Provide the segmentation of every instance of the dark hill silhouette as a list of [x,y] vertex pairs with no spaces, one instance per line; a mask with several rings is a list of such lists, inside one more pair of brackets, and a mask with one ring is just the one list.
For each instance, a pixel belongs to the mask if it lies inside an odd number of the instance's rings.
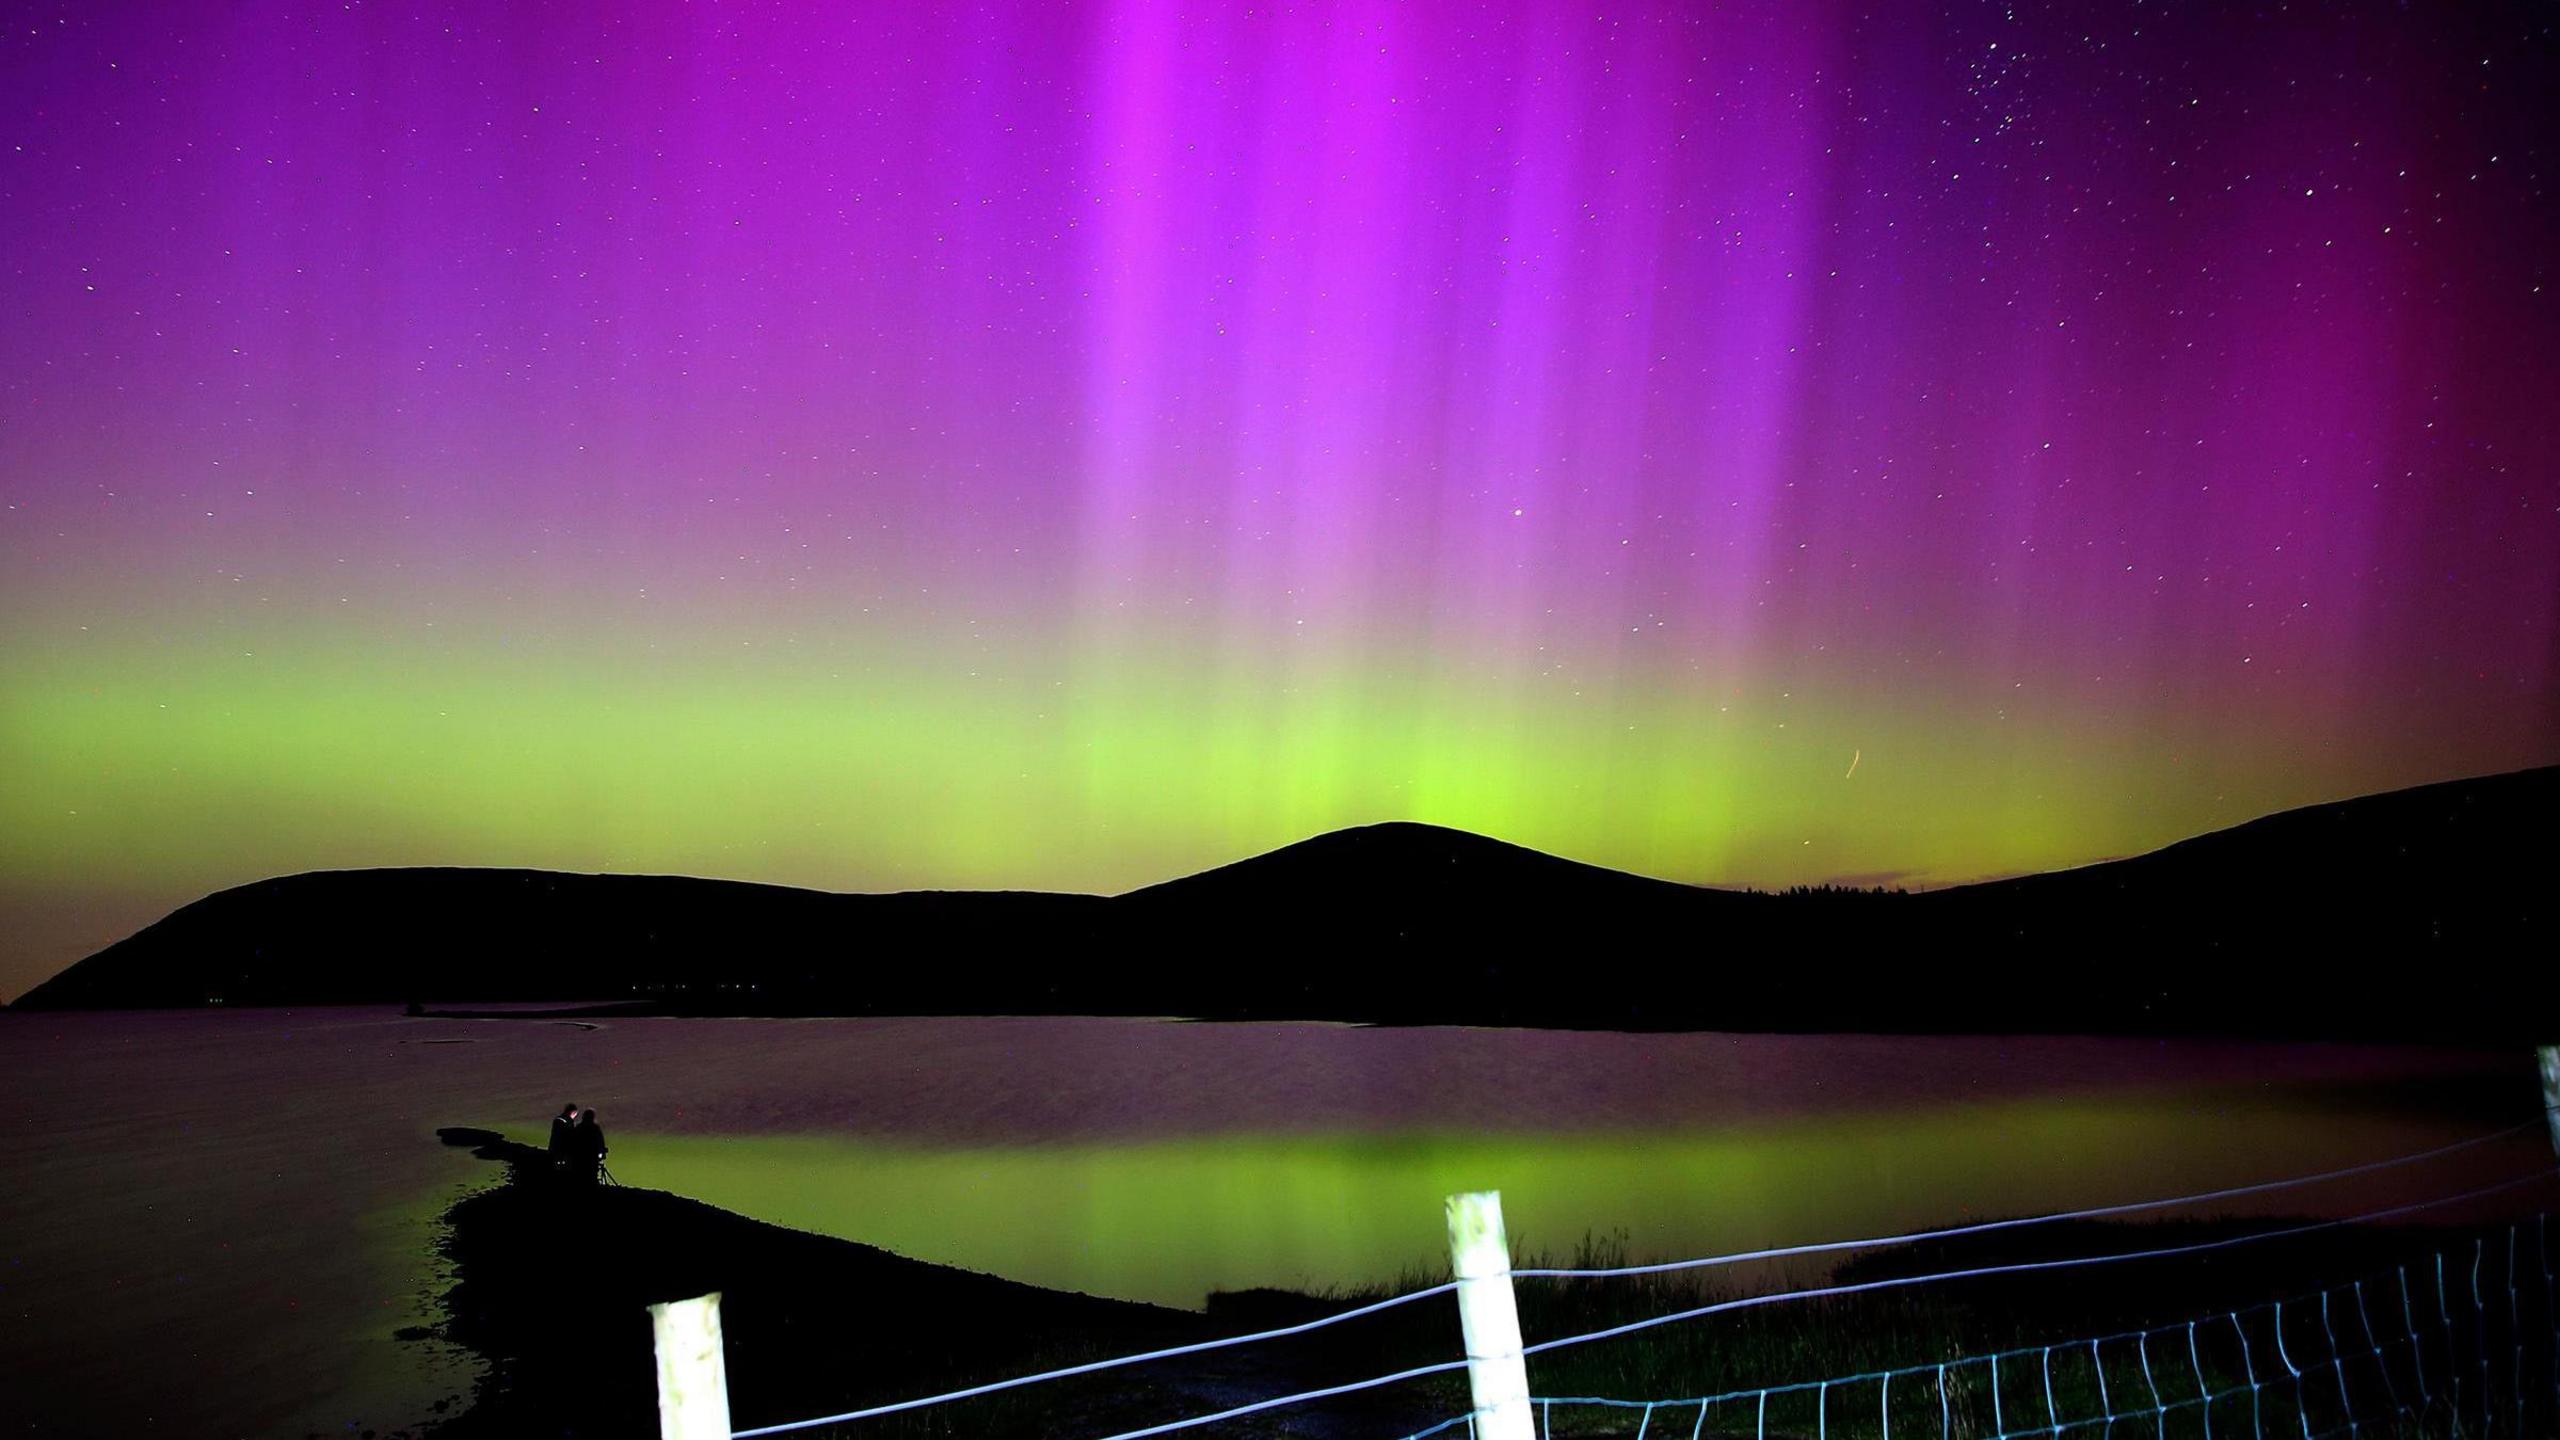
[[1389,822],[1335,831],[1204,872],[1131,892],[1125,900],[1155,904],[1227,904],[1259,894],[1323,887],[1363,905],[1407,908],[1419,917],[1451,905],[1474,907],[1492,890],[1531,891],[1579,887],[1627,901],[1695,898],[1700,888],[1577,862],[1469,832],[1415,822]]
[[1344,940],[1387,946],[1516,943],[1526,935],[1589,935],[1593,927],[1686,923],[1764,904],[1769,897],[1686,885],[1593,866],[1463,831],[1410,822],[1392,822],[1332,832],[1219,868],[1132,892],[1113,903],[1143,930],[1159,933],[1206,933],[1241,928],[1270,935],[1273,926],[1313,943]]
[[2560,865],[2560,766],[2432,785],[2278,813],[2135,857],[2072,870],[1944,890],[1920,897],[1933,922],[2015,932],[2019,945],[2062,942],[2099,927],[2134,946],[2189,944],[2243,956],[2294,947],[2307,959],[2361,952],[2486,958],[2504,952],[2521,959],[2544,953],[2554,939],[2554,880]]
[[893,979],[901,964],[877,965],[881,956],[911,957],[925,950],[969,952],[1098,940],[1107,901],[1100,897],[1013,892],[918,892],[864,896],[684,877],[596,875],[502,869],[392,868],[304,874],[262,881],[209,895],[62,972],[16,1002],[26,1008],[102,1008],[403,1001],[442,997],[479,1001],[690,996],[711,1005],[711,994],[773,974],[815,973]]
[[572,998],[637,1001],[680,1013],[1103,1013],[1661,1028],[2113,1031],[2521,1039],[2550,1028],[2560,934],[2552,881],[2560,767],[2429,786],[2283,813],[2128,860],[1908,896],[1832,891],[1771,895],[1694,887],[1594,867],[1463,832],[1406,822],[1354,828],[1114,898],[996,891],[847,895],[693,879],[478,870],[375,870],[274,879],[207,897],[66,971],[20,1000],[28,1008]]

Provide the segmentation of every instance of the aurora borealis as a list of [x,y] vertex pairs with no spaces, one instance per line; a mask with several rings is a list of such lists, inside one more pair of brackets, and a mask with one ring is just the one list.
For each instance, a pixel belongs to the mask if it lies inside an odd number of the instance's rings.
[[297,869],[418,862],[686,872],[849,889],[947,885],[1120,890],[1347,823],[1419,818],[1678,880],[1944,882],[2120,855],[2292,804],[2560,759],[2560,349],[2552,16],[2542,7],[1717,4],[741,5],[639,0],[617,5],[13,5],[0,70],[0,995],[212,888]]

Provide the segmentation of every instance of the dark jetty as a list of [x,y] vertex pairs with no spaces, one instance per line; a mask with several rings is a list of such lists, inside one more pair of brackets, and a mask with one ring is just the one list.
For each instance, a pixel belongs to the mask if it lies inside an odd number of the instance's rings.
[[17,1002],[31,1009],[581,999],[683,1014],[1080,1013],[1630,1028],[2234,1034],[2519,1042],[2539,1036],[2560,999],[2560,894],[2560,766],[2443,784],[2287,812],[2128,860],[1919,894],[1832,890],[1765,894],[1700,888],[1593,867],[1462,832],[1403,822],[1356,828],[1118,897],[985,891],[839,894],[699,879],[452,868],[324,872],[263,881],[204,898],[63,972]]

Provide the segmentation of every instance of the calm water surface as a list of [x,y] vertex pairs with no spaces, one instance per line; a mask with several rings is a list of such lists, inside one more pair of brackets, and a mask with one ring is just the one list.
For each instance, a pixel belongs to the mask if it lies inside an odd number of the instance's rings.
[[[432,1140],[438,1125],[486,1125],[532,1140],[564,1100],[600,1108],[625,1183],[667,1188],[763,1218],[1052,1286],[1196,1307],[1213,1288],[1369,1283],[1434,1258],[1443,1194],[1496,1186],[1526,1247],[1565,1251],[1587,1234],[1622,1236],[1639,1255],[1683,1255],[2178,1192],[2352,1163],[2532,1119],[2540,1103],[2529,1057],[2367,1047],[2054,1039],[1610,1035],[1064,1019],[545,1022],[416,1020],[352,1010],[0,1016],[0,1380],[38,1428],[193,1435],[389,1431],[461,1402],[474,1376],[465,1358],[395,1333],[434,1317],[433,1220],[452,1199],[491,1178],[488,1167]],[[2426,1169],[2285,1197],[2290,1212],[2339,1213],[2447,1192],[2549,1162],[2546,1142],[2529,1136]]]

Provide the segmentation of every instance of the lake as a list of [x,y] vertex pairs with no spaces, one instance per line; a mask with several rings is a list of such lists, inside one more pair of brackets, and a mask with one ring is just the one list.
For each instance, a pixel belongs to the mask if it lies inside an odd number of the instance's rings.
[[[0,1015],[0,1356],[13,1409],[44,1430],[171,1434],[390,1433],[464,1401],[475,1373],[468,1357],[398,1333],[435,1319],[434,1222],[453,1198],[495,1178],[490,1166],[436,1144],[437,1126],[480,1125],[539,1142],[548,1116],[571,1099],[602,1112],[623,1183],[669,1189],[754,1216],[1045,1285],[1195,1307],[1215,1288],[1368,1284],[1435,1259],[1445,1193],[1499,1187],[1521,1249],[1565,1253],[1586,1236],[1620,1236],[1637,1256],[1674,1257],[2178,1193],[2386,1157],[2532,1119],[2540,1103],[2530,1055],[2361,1046],[2064,1038],[1666,1035],[1034,1018],[842,1020],[435,1020],[356,1009]],[[2428,1165],[2259,1201],[2258,1209],[2334,1215],[2441,1194],[2550,1163],[2549,1142],[2529,1134]]]

